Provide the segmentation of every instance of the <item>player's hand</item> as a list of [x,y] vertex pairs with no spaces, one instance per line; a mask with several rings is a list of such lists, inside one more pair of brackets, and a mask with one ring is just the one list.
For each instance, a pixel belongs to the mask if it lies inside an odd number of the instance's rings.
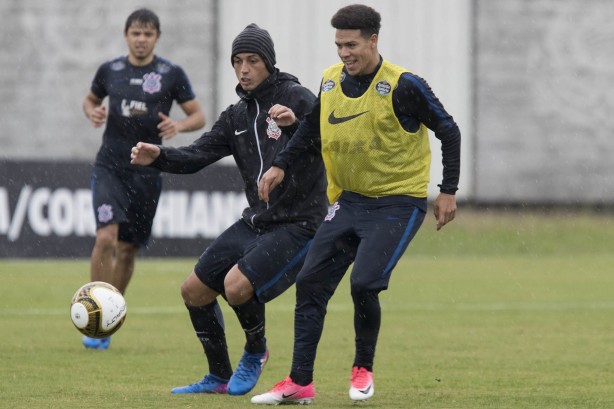
[[163,140],[167,140],[172,138],[178,134],[179,130],[177,123],[167,116],[161,112],[159,112],[158,115],[161,121],[156,127],[160,130],[159,135]]
[[101,127],[101,126],[105,124],[107,115],[106,108],[104,105],[100,105],[91,110],[88,117],[91,122],[95,128]]
[[155,159],[159,157],[160,153],[160,147],[156,145],[142,142],[138,142],[136,146],[131,149],[131,164],[147,166],[151,164]]
[[269,193],[277,186],[283,181],[285,174],[284,170],[278,167],[272,166],[261,178],[259,182],[258,189],[259,198],[265,202],[269,203]]
[[288,126],[294,124],[296,121],[296,117],[293,111],[289,108],[285,106],[279,104],[275,104],[269,109],[268,113],[271,117],[277,124],[279,126]]
[[455,195],[440,193],[436,199],[434,205],[434,215],[437,221],[437,229],[438,231],[445,225],[455,219],[456,205],[456,199]]

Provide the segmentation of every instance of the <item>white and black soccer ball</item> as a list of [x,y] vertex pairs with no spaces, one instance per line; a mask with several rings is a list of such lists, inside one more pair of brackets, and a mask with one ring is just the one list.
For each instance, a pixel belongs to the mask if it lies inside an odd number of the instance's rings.
[[74,295],[71,301],[70,311],[71,319],[76,328],[83,334],[89,337],[96,338],[104,338],[109,336],[116,332],[122,326],[126,316],[127,308],[125,300],[122,294],[113,285],[100,281],[94,281],[86,284],[79,288]]

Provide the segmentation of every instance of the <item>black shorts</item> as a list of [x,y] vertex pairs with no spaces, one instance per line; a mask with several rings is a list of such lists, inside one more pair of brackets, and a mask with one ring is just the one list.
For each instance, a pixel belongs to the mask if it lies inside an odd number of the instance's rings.
[[354,263],[350,281],[353,289],[377,291],[387,289],[392,271],[419,229],[425,217],[426,199],[415,198],[406,196],[391,196],[379,198],[371,198],[349,192],[343,192],[340,198],[330,209],[328,214],[318,230],[299,276],[298,280],[316,284],[333,291],[345,274],[350,264]]
[[200,257],[194,269],[196,274],[202,282],[210,288],[222,294],[224,293],[224,279],[229,270],[236,264],[242,272],[248,279],[254,288],[256,298],[263,303],[273,299],[293,285],[311,243],[313,232],[295,224],[285,224],[277,226],[267,231],[258,231],[249,226],[245,221],[239,220],[222,233],[205,251]]
[[117,170],[113,171],[105,167],[95,166],[91,175],[91,185],[93,206],[97,229],[112,224],[119,224],[119,231],[118,240],[123,242],[132,243],[139,247],[147,245],[151,232],[153,222],[162,188],[162,181],[159,174],[143,174],[135,172]]

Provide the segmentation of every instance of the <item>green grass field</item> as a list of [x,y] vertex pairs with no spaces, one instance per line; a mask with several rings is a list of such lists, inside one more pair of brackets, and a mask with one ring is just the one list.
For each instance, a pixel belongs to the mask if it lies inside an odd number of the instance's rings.
[[[382,294],[383,322],[376,357],[375,376],[376,394],[368,403],[352,404],[347,395],[353,352],[352,306],[346,278],[331,302],[316,364],[315,382],[317,393],[314,406],[324,408],[538,408],[614,408],[614,248],[614,222],[612,216],[587,213],[468,211],[460,210],[457,221],[436,233],[431,215],[392,275],[391,288]],[[85,351],[69,317],[69,301],[75,290],[88,280],[88,260],[0,260],[0,408],[246,408],[252,395],[266,391],[289,373],[292,345],[293,289],[267,305],[267,334],[271,358],[255,390],[246,396],[172,396],[169,392],[172,387],[197,381],[206,371],[205,360],[179,296],[179,285],[194,263],[193,259],[140,259],[127,295],[128,315],[124,326],[114,337],[109,351]],[[239,361],[244,338],[234,316],[224,307],[232,362]]]

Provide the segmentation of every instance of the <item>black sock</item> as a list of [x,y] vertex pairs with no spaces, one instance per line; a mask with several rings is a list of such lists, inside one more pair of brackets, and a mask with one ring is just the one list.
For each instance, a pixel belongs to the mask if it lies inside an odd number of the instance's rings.
[[306,386],[310,384],[313,380],[313,373],[311,372],[304,372],[296,370],[292,370],[290,374],[290,378],[291,378],[293,382],[300,386]]
[[255,298],[251,298],[248,302],[238,306],[231,306],[235,312],[245,333],[246,337],[245,351],[249,353],[264,353],[266,350],[265,327],[265,306],[263,303],[259,303]]
[[380,291],[352,291],[352,296],[354,303],[355,314],[354,315],[354,324],[356,336],[355,341],[356,353],[354,362],[354,366],[363,367],[372,372],[375,352],[381,321],[381,310],[378,295]]
[[225,333],[224,322],[222,312],[216,299],[213,303],[200,307],[192,307],[186,305],[197,337],[200,341],[203,347],[209,366],[210,373],[223,379],[230,379],[233,373],[232,367],[229,359]]

